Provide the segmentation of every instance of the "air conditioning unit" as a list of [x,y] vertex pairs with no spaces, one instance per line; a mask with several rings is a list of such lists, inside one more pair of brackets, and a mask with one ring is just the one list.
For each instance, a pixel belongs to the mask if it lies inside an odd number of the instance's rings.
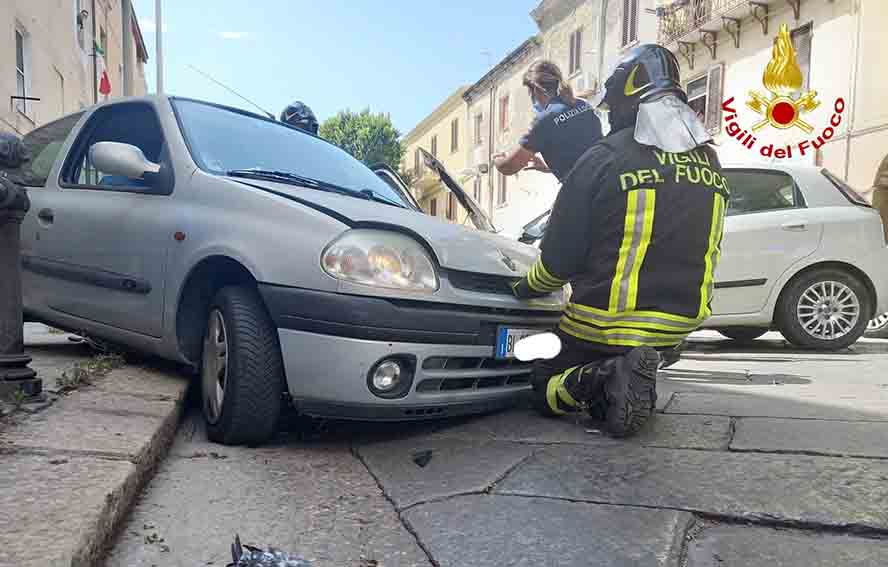
[[483,163],[478,165],[478,169],[479,173],[483,174],[487,174],[489,170],[489,164],[485,163]]

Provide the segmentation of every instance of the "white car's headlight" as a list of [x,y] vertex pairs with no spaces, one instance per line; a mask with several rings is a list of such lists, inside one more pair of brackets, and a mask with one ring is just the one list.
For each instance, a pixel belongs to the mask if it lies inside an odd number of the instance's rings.
[[438,289],[439,281],[434,265],[428,253],[417,241],[407,236],[396,232],[372,229],[355,229],[346,232],[328,245],[322,255],[321,260],[323,269],[334,278],[371,286],[422,292],[433,292]]

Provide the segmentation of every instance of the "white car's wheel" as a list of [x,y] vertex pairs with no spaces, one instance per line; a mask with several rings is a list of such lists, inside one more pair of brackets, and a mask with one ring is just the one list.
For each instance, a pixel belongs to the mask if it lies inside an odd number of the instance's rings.
[[888,339],[888,313],[883,313],[868,322],[865,334],[866,337],[873,338]]
[[790,342],[800,347],[833,350],[845,348],[857,341],[865,333],[867,321],[863,314],[871,309],[871,299],[868,290],[857,278],[844,271],[828,268],[811,270],[793,280],[784,290],[777,308],[776,318],[780,330]]
[[266,441],[275,434],[281,409],[284,386],[284,373],[276,329],[255,289],[244,287],[227,287],[220,290],[211,304],[204,341],[201,371],[201,403],[210,440],[227,445],[258,444]]

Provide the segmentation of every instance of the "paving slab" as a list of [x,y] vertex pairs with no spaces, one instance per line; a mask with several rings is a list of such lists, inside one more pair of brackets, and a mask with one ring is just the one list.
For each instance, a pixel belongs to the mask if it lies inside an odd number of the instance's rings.
[[471,495],[417,506],[405,512],[404,517],[437,564],[443,567],[533,566],[554,565],[561,567],[664,567],[676,565],[685,529],[691,520],[691,514],[668,510],[654,510],[608,506],[545,499],[486,495]]
[[97,562],[112,528],[122,520],[128,505],[138,493],[138,471],[136,466],[128,461],[99,459],[90,457],[21,455],[22,454],[0,454],[0,514],[0,567],[16,567],[58,565],[89,566]]
[[863,421],[879,421],[888,422],[888,399],[864,399],[851,395],[844,397],[827,397],[815,394],[801,395],[775,395],[771,393],[733,393],[725,392],[713,393],[691,392],[678,392],[665,410],[665,413],[723,415],[741,417],[763,417]]
[[788,452],[807,452],[827,455],[864,457],[888,459],[888,422],[856,422],[755,418],[741,418],[736,421],[735,435],[729,447],[734,450]]
[[837,526],[858,526],[881,529],[888,528],[888,462],[879,460],[808,456],[644,448],[571,446],[547,448],[538,452],[496,485],[495,493],[546,496],[601,503],[663,507],[701,512],[747,520],[775,520]]
[[835,535],[788,530],[742,527],[730,527],[709,528],[688,544],[687,567],[882,567],[888,563],[888,540],[871,539],[841,535]]
[[[362,463],[345,447],[320,444],[275,444],[255,449],[240,447],[218,447],[217,457],[199,450],[193,458],[168,457],[137,503],[105,565],[109,567],[125,567],[226,565],[230,560],[230,544],[238,533],[243,543],[265,547],[272,545],[313,561],[316,567],[368,566],[375,564],[388,567],[429,567],[428,558],[400,522],[394,510]],[[193,445],[180,437],[171,455],[194,454]]]
[[519,409],[482,417],[471,418],[448,424],[424,437],[431,439],[464,439],[484,441],[494,440],[541,444],[551,444],[568,443],[594,445],[609,444],[657,446],[680,448],[709,449],[725,449],[730,439],[730,418],[723,416],[676,415],[658,414],[634,437],[624,440],[611,439],[601,432],[602,423],[589,419],[576,419],[571,416],[547,418],[532,410]]
[[[515,466],[532,455],[536,448],[531,445],[499,441],[472,441],[453,439],[426,440],[420,439],[408,439],[360,446],[356,450],[398,508],[402,509],[417,503],[468,492],[479,492],[487,489]],[[415,460],[419,454],[431,457],[422,467]]]

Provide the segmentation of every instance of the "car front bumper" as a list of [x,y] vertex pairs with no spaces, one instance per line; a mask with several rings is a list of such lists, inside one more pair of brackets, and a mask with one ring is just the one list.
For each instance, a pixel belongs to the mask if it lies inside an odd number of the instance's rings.
[[[505,407],[530,389],[531,365],[513,360],[499,360],[494,357],[495,336],[499,325],[547,330],[557,325],[560,313],[429,305],[421,302],[390,300],[270,286],[259,286],[272,317],[277,325],[289,392],[296,408],[307,415],[370,420],[414,420],[485,412]],[[412,381],[403,396],[393,399],[378,397],[368,386],[369,374],[379,362],[392,357],[408,362],[412,372]]]

